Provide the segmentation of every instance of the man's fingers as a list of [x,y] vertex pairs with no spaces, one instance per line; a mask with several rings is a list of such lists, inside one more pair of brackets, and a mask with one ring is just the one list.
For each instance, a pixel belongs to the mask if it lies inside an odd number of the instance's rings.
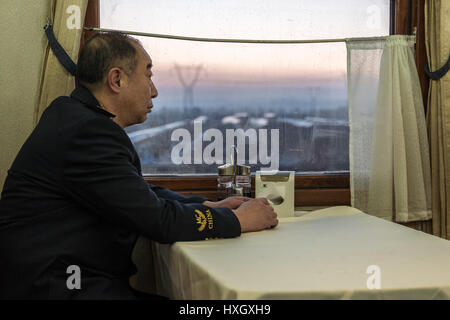
[[271,219],[271,220],[268,226],[267,225],[267,229],[273,228],[277,226],[278,224],[278,219],[274,218],[276,219]]
[[271,210],[268,211],[269,217],[273,219],[273,218],[277,218],[277,214],[273,209],[272,207]]
[[234,211],[241,224],[241,228],[242,232],[257,231],[275,227],[278,223],[277,214],[274,209],[265,198],[256,198],[242,204],[238,209]]
[[234,196],[231,198],[235,198],[234,199],[246,202],[247,201],[252,200],[252,198],[245,197],[241,196]]
[[273,225],[270,227],[273,228],[277,226],[279,221],[277,220],[279,219],[275,219],[275,221]]
[[269,205],[270,205],[270,204],[266,198],[264,198],[260,197],[262,198],[257,198],[258,200],[264,204]]
[[275,212],[274,208],[270,205],[266,205],[265,207],[269,212],[274,213]]

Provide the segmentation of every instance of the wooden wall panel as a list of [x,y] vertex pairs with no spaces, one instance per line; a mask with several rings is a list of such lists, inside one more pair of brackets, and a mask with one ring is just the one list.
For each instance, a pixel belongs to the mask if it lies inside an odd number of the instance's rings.
[[[425,111],[426,114],[429,82],[429,79],[425,71],[426,58],[425,35],[425,11],[424,13],[425,0],[396,0],[395,5],[395,34],[413,34],[415,26],[416,28],[416,65],[421,86],[423,100]],[[411,20],[409,24],[408,17],[409,13],[411,14]],[[410,26],[411,30],[408,30]]]
[[[100,27],[100,19],[99,4],[99,0],[89,0],[85,17],[84,27],[96,27],[96,28]],[[88,31],[84,30],[81,36],[79,53],[81,50],[85,42],[94,32],[95,31]]]

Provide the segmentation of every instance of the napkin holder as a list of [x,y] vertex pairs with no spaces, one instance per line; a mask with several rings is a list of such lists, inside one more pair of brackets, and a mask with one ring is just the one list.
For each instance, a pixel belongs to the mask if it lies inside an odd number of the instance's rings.
[[294,217],[294,201],[295,195],[294,191],[295,171],[257,171],[255,177],[255,196],[267,198],[267,199],[279,217]]

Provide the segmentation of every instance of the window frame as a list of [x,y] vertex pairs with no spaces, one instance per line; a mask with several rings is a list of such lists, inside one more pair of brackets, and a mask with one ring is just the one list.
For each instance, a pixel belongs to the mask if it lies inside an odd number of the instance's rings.
[[[315,174],[317,173],[305,174],[298,173],[295,177],[295,207],[302,207],[330,206],[339,205],[351,205],[350,186],[350,173],[341,173],[335,174],[325,173]],[[425,72],[426,55],[425,42],[424,0],[391,0],[391,7],[394,11],[391,15],[391,30],[396,34],[412,34],[415,26],[417,28],[416,39],[416,64],[420,80],[425,110],[427,110],[428,82],[429,80]],[[151,184],[162,186],[186,195],[193,195],[206,197],[214,201],[216,200],[216,177],[211,175],[174,176],[150,175],[144,175],[144,179]],[[86,27],[100,27],[99,0],[89,0],[84,25]],[[80,42],[80,51],[86,39],[94,32],[84,30]],[[252,177],[252,196],[254,196],[254,177]]]

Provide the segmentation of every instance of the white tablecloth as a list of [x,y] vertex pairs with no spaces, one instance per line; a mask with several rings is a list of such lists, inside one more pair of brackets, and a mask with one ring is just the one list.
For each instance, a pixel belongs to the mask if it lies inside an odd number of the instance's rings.
[[[157,293],[176,299],[450,299],[450,241],[446,240],[368,215],[349,207],[333,207],[312,212],[299,217],[283,218],[275,229],[243,234],[239,238],[189,242],[178,242],[172,245],[162,245],[153,243],[154,257],[157,269]],[[372,280],[376,273],[367,273],[369,266],[377,266],[380,288],[368,289],[369,276]]]

